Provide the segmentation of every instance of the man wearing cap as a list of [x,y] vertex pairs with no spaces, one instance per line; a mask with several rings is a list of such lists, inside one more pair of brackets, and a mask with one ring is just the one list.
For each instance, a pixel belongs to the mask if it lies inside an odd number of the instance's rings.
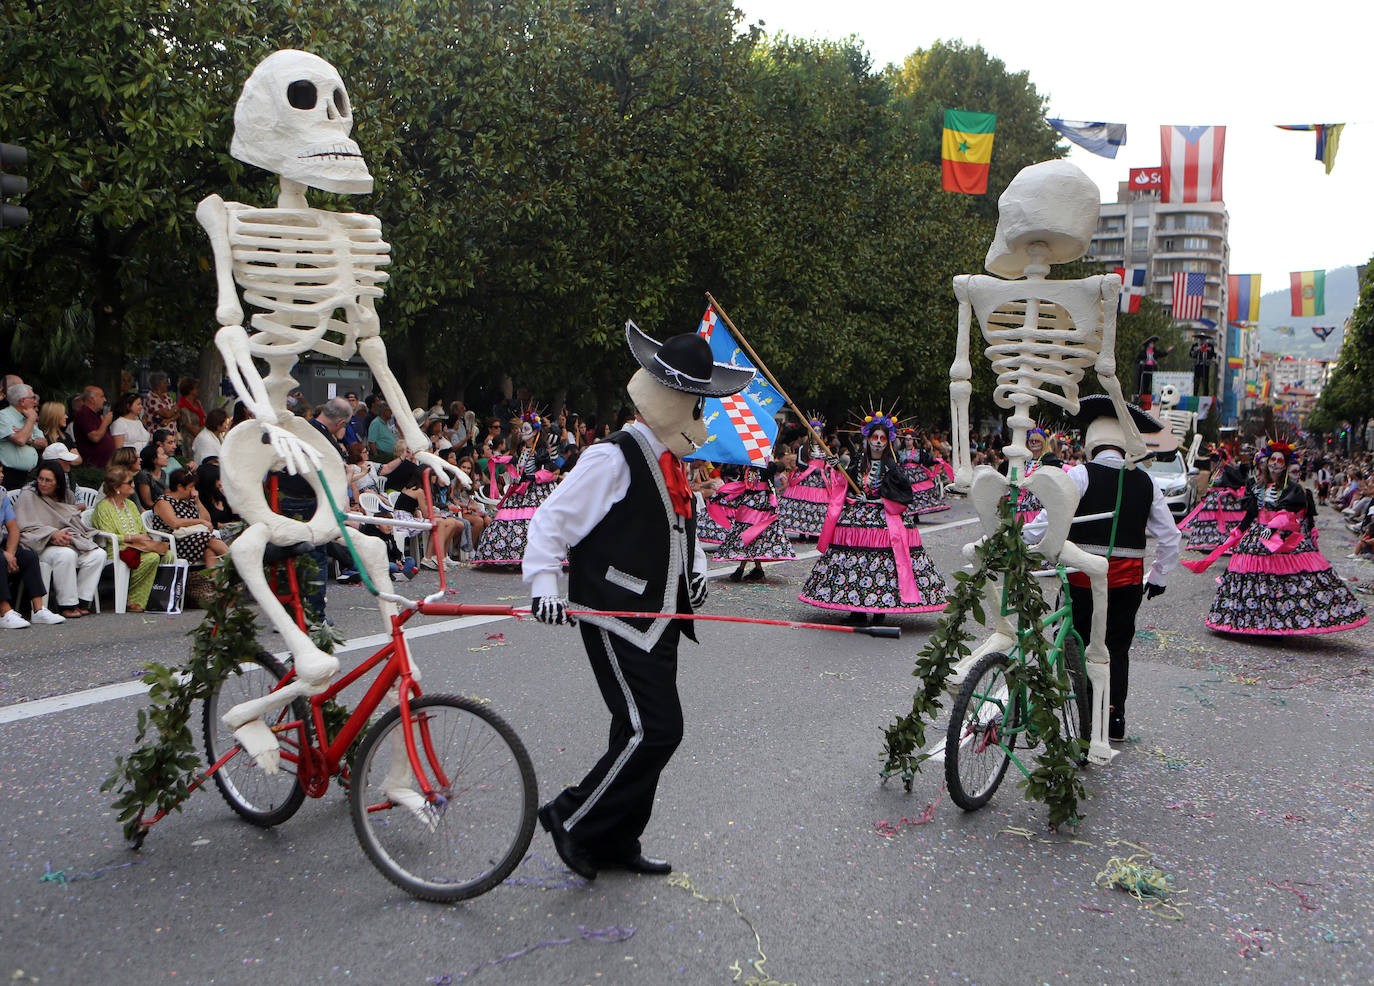
[[[530,585],[533,615],[547,624],[575,624],[567,609],[690,614],[706,597],[706,557],[695,536],[694,502],[680,458],[707,441],[702,414],[704,397],[736,394],[748,384],[754,371],[713,362],[708,342],[694,333],[679,334],[660,344],[627,322],[627,340],[640,367],[627,386],[637,412],[634,420],[604,441],[586,448],[574,469],[532,516],[523,561],[523,580]],[[682,738],[682,712],[675,679],[679,634],[695,639],[691,622],[672,619],[581,615],[581,634],[595,677],[612,717],[608,750],[577,785],[566,788],[538,812],[563,861],[577,874],[592,880],[603,867],[647,874],[667,874],[671,864],[642,855],[640,837],[650,818],[658,778]],[[565,554],[569,565],[568,601],[559,594],[558,575]]]
[[[1083,446],[1086,462],[1066,469],[1081,494],[1075,517],[1111,513],[1106,519],[1073,523],[1067,537],[1085,551],[1108,558],[1108,585],[1105,642],[1110,658],[1108,740],[1118,742],[1125,740],[1125,710],[1129,681],[1129,649],[1134,638],[1136,615],[1143,599],[1163,594],[1167,577],[1178,561],[1181,537],[1160,489],[1144,469],[1125,469],[1126,437],[1109,396],[1096,395],[1082,398],[1077,423],[1085,429]],[[1074,628],[1086,645],[1090,641],[1093,599],[1088,576],[1080,571],[1069,574]],[[1133,421],[1141,434],[1161,433],[1164,424],[1135,405],[1127,404]],[[1156,539],[1157,549],[1148,577],[1143,567],[1147,533]],[[1026,530],[1031,537],[1043,528],[1043,511]]]
[[6,377],[19,382],[11,384],[4,393],[9,405],[0,410],[0,465],[3,469],[3,478],[0,484],[10,489],[20,489],[38,464],[41,435],[36,428],[38,399],[34,391],[16,377]]
[[66,502],[75,503],[74,489],[75,485],[70,476],[72,467],[81,464],[82,460],[79,454],[71,450],[64,443],[52,443],[45,448],[41,457],[44,462],[57,462],[67,475],[66,480]]

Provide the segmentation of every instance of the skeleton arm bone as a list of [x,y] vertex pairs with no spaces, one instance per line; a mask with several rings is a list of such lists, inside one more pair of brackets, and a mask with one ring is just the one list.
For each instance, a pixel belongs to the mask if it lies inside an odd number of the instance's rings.
[[968,299],[968,275],[960,275],[953,279],[954,292],[959,303],[955,359],[950,368],[951,426],[951,440],[955,481],[958,486],[967,488],[972,478],[969,444],[969,404],[971,393],[971,365],[969,353],[972,309]]
[[1118,274],[1100,275],[1100,296],[1102,304],[1103,330],[1102,346],[1094,367],[1101,385],[1111,399],[1128,447],[1124,450],[1127,468],[1132,468],[1148,454],[1145,442],[1128,410],[1120,384],[1116,376],[1115,345],[1117,304],[1120,293],[1121,282]]

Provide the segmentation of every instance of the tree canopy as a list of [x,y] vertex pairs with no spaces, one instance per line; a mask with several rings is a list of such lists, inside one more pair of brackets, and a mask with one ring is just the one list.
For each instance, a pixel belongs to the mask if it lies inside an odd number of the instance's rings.
[[[86,372],[107,387],[157,338],[207,345],[215,328],[210,250],[193,210],[206,194],[266,206],[275,198],[275,178],[228,157],[234,102],[252,66],[278,47],[304,47],[334,63],[350,89],[357,139],[377,183],[370,196],[309,195],[317,207],[376,213],[393,248],[392,276],[379,310],[392,359],[417,402],[436,390],[452,396],[507,374],[545,396],[566,389],[582,408],[617,397],[631,366],[620,336],[627,317],[658,336],[693,329],[710,290],[797,400],[837,414],[880,395],[931,423],[944,419],[956,321],[951,276],[980,270],[1001,187],[1024,165],[1060,154],[1034,85],[979,48],[950,41],[913,54],[904,66],[876,72],[860,44],[764,36],[727,0],[221,0],[17,0],[0,11],[0,135],[30,149],[30,225],[0,235],[0,334],[22,369],[75,387]],[[989,196],[941,192],[937,117],[945,105],[998,113]],[[990,374],[976,382],[975,397],[989,410]]]

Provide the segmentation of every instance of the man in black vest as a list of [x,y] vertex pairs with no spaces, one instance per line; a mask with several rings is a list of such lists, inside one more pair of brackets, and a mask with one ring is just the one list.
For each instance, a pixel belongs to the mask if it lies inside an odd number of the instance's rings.
[[[1143,599],[1163,594],[1167,577],[1178,561],[1181,536],[1160,490],[1145,469],[1125,469],[1125,437],[1109,397],[1098,395],[1082,398],[1077,423],[1085,428],[1084,452],[1089,461],[1066,470],[1081,492],[1076,516],[1112,513],[1110,518],[1073,524],[1067,537],[1085,551],[1109,558],[1105,643],[1110,656],[1108,739],[1117,742],[1125,740],[1125,710],[1129,681],[1129,650],[1135,634],[1136,615]],[[1093,600],[1087,575],[1077,572],[1069,575],[1074,627],[1086,646],[1090,637]],[[1162,423],[1135,405],[1127,405],[1140,433],[1151,434],[1163,431]],[[1155,538],[1158,545],[1149,575],[1143,575],[1147,533]]]
[[[567,608],[689,614],[706,598],[706,555],[696,540],[692,497],[680,458],[705,442],[707,435],[701,416],[703,398],[737,393],[751,381],[754,371],[713,362],[708,342],[693,332],[672,337],[661,345],[627,322],[627,340],[640,367],[627,386],[638,414],[624,429],[584,450],[576,466],[531,519],[522,576],[531,587],[533,615],[548,624],[573,624]],[[564,790],[538,812],[562,860],[577,874],[592,880],[600,868],[618,868],[661,875],[672,871],[668,862],[643,856],[639,839],[649,820],[658,779],[682,738],[682,712],[675,679],[679,635],[695,640],[691,623],[666,617],[642,619],[583,614],[580,620],[584,645],[611,718],[609,748],[580,783]],[[565,554],[569,564],[569,600],[559,595],[557,577]]]

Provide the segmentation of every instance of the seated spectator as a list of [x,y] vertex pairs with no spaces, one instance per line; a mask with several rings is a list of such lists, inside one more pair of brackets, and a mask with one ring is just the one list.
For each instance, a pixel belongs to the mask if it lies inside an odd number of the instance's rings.
[[457,467],[465,473],[472,482],[471,489],[465,489],[455,483],[449,486],[453,491],[451,503],[457,513],[467,525],[471,544],[464,549],[471,550],[478,542],[490,519],[481,506],[472,496],[472,490],[479,488],[475,475],[475,460],[470,456],[465,456],[457,460]]
[[229,414],[221,408],[214,408],[206,414],[204,427],[195,437],[192,448],[192,456],[197,468],[208,458],[219,458],[223,435],[229,430]]
[[[133,477],[138,503],[141,509],[150,511],[165,491],[164,479],[168,458],[164,442],[155,439],[146,446],[140,455],[140,471]],[[165,429],[159,433],[166,434]]]
[[94,540],[91,529],[82,519],[83,507],[67,502],[66,474],[55,464],[47,462],[39,465],[34,482],[23,489],[15,504],[22,542],[51,568],[54,593],[61,615],[70,619],[90,615],[106,553]]
[[131,477],[141,469],[139,454],[129,447],[120,447],[115,450],[111,457],[110,464],[107,468],[118,466],[128,469]]
[[[19,527],[13,507],[4,488],[0,486],[0,554],[5,569],[0,572],[0,629],[23,629],[35,623],[44,625],[64,623],[65,619],[45,607],[46,587],[43,582],[37,553],[22,544]],[[25,620],[11,605],[11,580],[17,576],[32,606],[31,620]]]
[[[93,508],[92,523],[95,528],[117,535],[120,539],[118,556],[130,569],[127,603],[127,611],[136,613],[144,611],[152,590],[158,564],[170,546],[166,541],[150,537],[143,523],[142,512],[135,498],[132,472],[123,466],[112,466],[107,470],[103,485],[104,498]],[[113,561],[114,545],[107,543],[106,550]]]
[[[387,488],[399,492],[395,502],[396,515],[405,519],[428,519],[422,484],[424,469],[415,462],[415,453],[410,450],[402,439],[398,439],[395,446],[399,463],[387,476]],[[462,521],[452,516],[443,517],[435,515],[431,533],[436,557],[444,560],[444,565],[456,564],[447,555],[449,545],[460,545],[464,525]],[[433,558],[426,557],[419,563],[424,567],[437,570],[440,563]],[[431,479],[431,488],[439,485]]]
[[70,474],[73,466],[81,464],[81,457],[61,443],[55,443],[47,446],[44,450],[41,460],[61,469],[64,474],[65,501],[69,503],[76,503],[73,491],[76,485]]
[[115,438],[117,448],[130,446],[137,454],[151,439],[151,434],[144,425],[142,419],[142,397],[137,394],[123,394],[116,403],[114,410],[115,418],[110,427],[110,432]]
[[195,564],[211,567],[228,551],[227,545],[214,534],[212,522],[208,511],[197,499],[194,477],[190,470],[183,468],[174,472],[170,478],[167,489],[154,505],[154,529],[171,533],[177,540],[177,555]]
[[213,462],[207,462],[194,474],[198,499],[209,514],[214,527],[219,537],[227,546],[248,526],[228,504],[223,490],[220,464]]
[[193,465],[185,465],[178,457],[178,451],[180,443],[179,433],[174,429],[161,429],[153,435],[153,442],[161,445],[165,451],[167,462],[160,480],[165,485],[172,472],[182,468],[194,468]]

